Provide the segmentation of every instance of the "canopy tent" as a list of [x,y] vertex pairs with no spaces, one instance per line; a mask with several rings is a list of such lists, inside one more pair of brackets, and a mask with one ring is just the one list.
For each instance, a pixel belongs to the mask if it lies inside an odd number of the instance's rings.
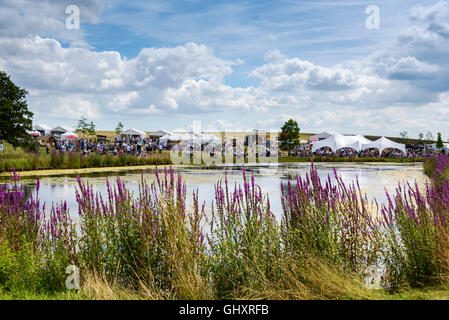
[[28,134],[32,136],[36,137],[40,136],[40,132],[38,131],[27,131]]
[[138,137],[142,138],[142,139],[146,137],[146,133],[143,132],[139,130],[135,129],[129,129],[120,133],[121,136],[125,136]]
[[384,137],[381,138],[375,141],[369,143],[363,144],[363,150],[365,150],[369,148],[377,148],[380,154],[382,153],[384,149],[391,148],[397,149],[401,151],[405,154],[407,154],[406,149],[404,144],[397,143],[390,140]]
[[61,139],[79,139],[79,137],[76,133],[69,131],[61,135]]
[[219,144],[223,141],[221,139],[214,134],[203,134],[202,133],[201,138],[202,143],[215,143]]
[[203,134],[191,132],[187,133],[175,133],[167,134],[163,136],[160,138],[160,142],[166,143],[169,141],[182,141],[188,143],[199,143],[203,144],[218,143],[216,144],[221,143],[221,139],[215,135],[213,134]]
[[171,134],[171,132],[170,131],[162,130],[158,130],[160,131],[153,132],[148,135],[151,137],[161,137],[167,134]]
[[327,132],[322,132],[322,133],[309,137],[309,142],[320,141],[328,138],[333,135]]
[[166,143],[169,141],[180,141],[194,143],[201,143],[201,136],[200,134],[192,133],[173,133],[171,134],[167,134],[163,136],[160,138],[160,142]]
[[361,141],[357,141],[347,146],[349,148],[351,148],[357,151],[358,152],[362,150],[363,150],[363,143]]
[[51,129],[51,134],[54,135],[61,135],[68,131],[70,131],[60,126],[57,127]]
[[357,151],[361,151],[361,145],[369,143],[371,141],[362,136],[358,135],[354,136],[346,136],[338,134],[334,134],[324,140],[314,142],[312,148],[312,152],[315,152],[320,149],[324,147],[328,147],[334,152],[342,148],[352,148]]
[[45,125],[41,125],[37,124],[38,125],[34,125],[34,127],[33,127],[35,131],[37,131],[42,135],[50,134],[51,133],[51,129],[50,127]]

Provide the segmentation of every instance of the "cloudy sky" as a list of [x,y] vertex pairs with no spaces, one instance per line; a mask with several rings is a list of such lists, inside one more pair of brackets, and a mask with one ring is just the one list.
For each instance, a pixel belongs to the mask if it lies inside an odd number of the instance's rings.
[[[94,121],[98,129],[113,130],[120,120],[128,127],[149,131],[182,128],[199,119],[206,130],[277,129],[289,118],[297,119],[302,132],[336,131],[343,133],[372,134],[397,136],[406,129],[411,138],[430,130],[434,135],[439,131],[449,140],[449,1],[373,0],[369,1],[281,0],[252,1],[156,0],[141,1],[95,0],[0,0],[0,70],[5,70],[16,84],[29,90],[28,103],[35,116],[35,123],[74,126],[81,115]],[[68,5],[78,6],[80,14],[80,29],[66,27]],[[380,23],[378,29],[368,29],[365,22],[371,16],[365,12],[370,4],[379,7]]]

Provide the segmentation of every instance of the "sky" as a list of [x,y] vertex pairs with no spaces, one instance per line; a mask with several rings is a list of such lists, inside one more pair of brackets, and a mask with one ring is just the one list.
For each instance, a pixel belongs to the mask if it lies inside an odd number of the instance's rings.
[[[274,1],[134,0],[0,0],[0,69],[8,73],[16,84],[28,90],[27,102],[37,124],[75,126],[82,116],[96,124],[98,130],[114,130],[119,120],[128,128],[150,131],[189,128],[194,121],[201,121],[201,128],[206,131],[269,129],[278,130],[287,119],[296,119],[302,132],[315,133],[326,131],[355,134],[397,136],[406,130],[409,137],[416,138],[419,133],[441,133],[446,141],[449,136],[449,0],[415,1],[278,0]],[[79,8],[79,28],[73,28],[73,11],[66,11],[68,6]],[[378,18],[366,9],[371,6],[378,8]],[[373,21],[378,23],[374,29],[368,25]]]

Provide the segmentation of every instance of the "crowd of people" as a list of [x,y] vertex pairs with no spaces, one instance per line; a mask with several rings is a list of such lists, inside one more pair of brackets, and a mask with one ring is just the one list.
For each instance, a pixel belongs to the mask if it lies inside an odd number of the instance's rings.
[[[85,138],[77,139],[57,139],[52,143],[46,143],[47,154],[54,150],[65,152],[79,152],[86,156],[96,153],[101,155],[110,154],[114,155],[123,154],[138,156],[145,156],[157,153],[162,153],[163,150],[171,150],[173,146],[177,146],[174,150],[187,153],[193,157],[193,151],[199,148],[204,151],[206,147],[211,157],[227,156],[231,154],[237,158],[247,158],[250,151],[250,156],[258,156],[258,152],[249,146],[228,144],[220,144],[195,146],[171,141],[165,142],[160,142],[158,138],[125,137],[125,138],[115,137],[113,141],[96,141]],[[335,152],[326,146],[312,153],[310,144],[305,144],[287,152],[289,157],[302,157],[307,158],[315,156],[325,157],[366,158],[418,158],[427,156],[435,152],[426,148],[406,148],[407,154],[395,149],[385,149],[380,155],[378,150],[374,148],[358,151],[351,148],[341,148]],[[273,151],[267,146],[264,151],[264,156],[269,157]],[[281,155],[279,149],[277,154]]]
[[[259,150],[253,147],[247,147],[239,145],[225,144],[227,143],[219,144],[200,145],[184,144],[181,142],[172,150],[186,153],[192,157],[194,150],[199,150],[208,152],[211,157],[216,158],[220,156],[225,156],[232,155],[237,158],[248,158],[249,155],[253,156],[258,157]],[[264,153],[264,156],[269,157],[272,151],[268,146],[260,150]]]
[[50,153],[52,149],[63,152],[79,152],[86,156],[88,156],[93,153],[97,153],[101,155],[110,154],[114,155],[123,154],[138,156],[145,156],[156,153],[162,153],[162,150],[166,149],[167,145],[156,140],[158,139],[134,137],[124,138],[122,139],[115,136],[114,141],[96,141],[85,138],[77,139],[56,139],[54,143],[47,143],[46,146],[47,153]]

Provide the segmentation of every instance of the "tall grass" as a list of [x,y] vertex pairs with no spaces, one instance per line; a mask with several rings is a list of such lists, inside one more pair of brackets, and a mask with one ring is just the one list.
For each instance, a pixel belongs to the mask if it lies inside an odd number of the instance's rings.
[[368,200],[362,196],[358,182],[351,184],[347,186],[334,170],[335,185],[329,175],[325,184],[319,179],[317,171],[312,165],[310,173],[304,179],[298,175],[295,186],[288,182],[287,188],[282,185],[284,219],[285,229],[289,238],[288,242],[296,252],[302,255],[315,255],[333,264],[340,265],[345,269],[355,272],[363,272],[369,265],[378,263],[381,250],[381,245],[379,233],[379,223],[376,216],[368,210]]
[[146,157],[142,157],[124,154],[115,156],[110,154],[106,155],[100,155],[96,153],[84,157],[82,153],[53,151],[51,154],[30,153],[19,151],[11,151],[0,154],[0,172],[11,172],[13,169],[17,171],[25,171],[47,169],[73,169],[86,168],[109,167],[123,166],[142,165],[167,165],[171,163],[169,155],[165,154],[150,155]]
[[357,180],[347,185],[336,173],[323,180],[318,177],[317,169],[312,165],[310,173],[282,186],[283,217],[279,222],[271,210],[269,199],[256,183],[255,178],[244,171],[242,185],[230,185],[226,178],[215,185],[215,195],[211,202],[211,215],[206,214],[205,203],[199,203],[198,191],[193,191],[191,205],[187,206],[187,188],[180,175],[176,176],[171,168],[156,173],[156,181],[149,185],[142,177],[138,192],[134,195],[119,178],[115,183],[107,182],[107,194],[105,198],[90,185],[78,179],[76,197],[78,211],[74,221],[65,203],[53,204],[47,212],[36,196],[26,199],[19,177],[14,173],[10,183],[0,187],[0,287],[2,291],[26,290],[34,292],[64,292],[65,267],[73,263],[81,268],[82,280],[81,294],[106,298],[193,299],[375,299],[385,297],[385,292],[369,290],[363,280],[368,266],[384,267],[384,287],[391,291],[446,283],[449,272],[449,240],[446,223],[449,206],[449,184],[443,179],[428,185],[424,193],[415,185],[398,186],[395,196],[387,195],[389,201],[377,210],[361,192]]
[[408,183],[398,187],[394,196],[388,195],[388,203],[382,207],[382,214],[384,218],[384,223],[389,233],[389,254],[386,260],[392,286],[400,286],[404,284],[414,287],[420,287],[444,283],[448,284],[449,266],[449,227],[447,223],[449,216],[449,181],[446,175],[449,163],[449,157],[441,154],[425,160],[425,171],[432,179],[431,183],[426,185],[423,193],[417,184],[412,185]]
[[198,205],[198,199],[194,196],[195,205],[193,210],[186,210],[186,187],[182,182],[181,177],[175,178],[172,170],[161,180],[158,175],[157,183],[149,185],[143,180],[140,185],[138,198],[134,198],[119,179],[114,187],[107,183],[108,199],[103,200],[100,194],[94,195],[92,187],[79,181],[79,190],[77,194],[82,233],[80,240],[80,255],[85,267],[93,272],[105,275],[106,279],[136,290],[142,286],[151,288],[161,296],[178,298],[199,297],[207,297],[207,288],[203,285],[199,271],[199,264],[204,253],[204,237],[199,225],[205,213]]

